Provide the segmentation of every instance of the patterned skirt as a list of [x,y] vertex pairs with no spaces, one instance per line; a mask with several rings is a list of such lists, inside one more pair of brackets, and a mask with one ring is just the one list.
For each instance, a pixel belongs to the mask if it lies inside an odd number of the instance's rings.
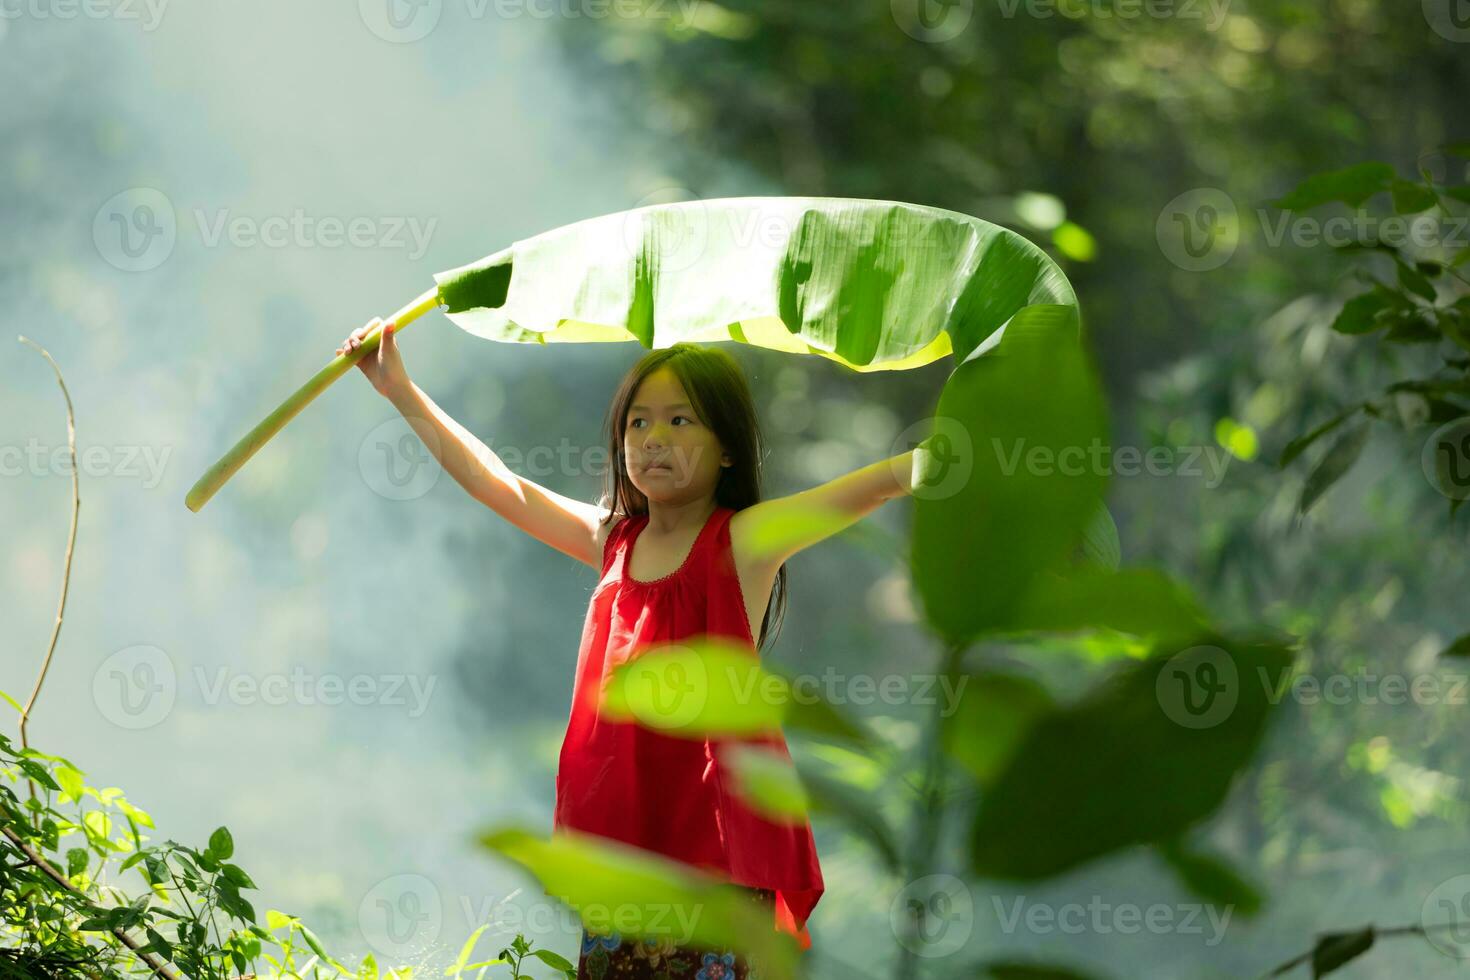
[[[760,980],[758,971],[746,962],[744,957],[730,950],[716,950],[679,945],[670,936],[654,939],[624,938],[615,933],[593,933],[584,928],[577,967],[577,980]],[[752,901],[773,913],[775,897],[773,890],[742,888]]]

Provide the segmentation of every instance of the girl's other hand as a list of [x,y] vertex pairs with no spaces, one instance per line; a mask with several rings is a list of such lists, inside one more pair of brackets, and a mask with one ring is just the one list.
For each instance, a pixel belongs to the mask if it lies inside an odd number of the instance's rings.
[[[384,324],[378,348],[359,359],[357,365],[381,395],[388,397],[408,386],[409,378],[396,345],[395,324],[391,323]],[[355,350],[361,346],[364,336],[382,321],[376,317],[367,324],[353,331],[335,351],[338,355]]]

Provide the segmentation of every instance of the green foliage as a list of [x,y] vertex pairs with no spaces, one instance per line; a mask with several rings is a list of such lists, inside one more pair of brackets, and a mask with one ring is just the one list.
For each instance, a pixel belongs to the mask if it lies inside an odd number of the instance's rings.
[[479,969],[481,976],[488,966],[506,964],[511,967],[511,980],[518,980],[531,976],[522,970],[525,959],[532,957],[560,972],[568,980],[576,980],[576,966],[552,951],[533,948],[534,944],[520,934],[516,935],[510,947],[502,948],[494,959],[473,963],[468,962],[481,935],[488,925],[482,925],[473,932],[462,948],[454,964],[445,971],[445,976],[459,978],[467,970]]
[[[1157,847],[1193,891],[1255,911],[1262,897],[1220,859],[1185,850],[1178,841],[1216,812],[1260,743],[1272,705],[1256,674],[1279,675],[1293,659],[1282,642],[1239,638],[1216,631],[1187,591],[1157,569],[1121,567],[1116,529],[1101,501],[1106,476],[1085,455],[1107,437],[1101,388],[1080,340],[1074,310],[1033,305],[954,370],[941,394],[916,496],[915,536],[909,561],[931,629],[946,645],[939,675],[958,695],[952,716],[940,711],[919,744],[901,744],[851,719],[826,697],[800,697],[781,673],[723,639],[699,636],[643,653],[616,670],[603,695],[608,716],[681,737],[711,739],[732,778],[728,788],[774,821],[832,818],[866,844],[882,866],[912,881],[930,873],[942,822],[971,781],[980,791],[966,839],[968,867],[976,876],[1036,880],[1138,844]],[[634,908],[714,908],[701,917],[703,943],[737,947],[771,931],[737,919],[747,910],[728,904],[714,882],[645,853],[569,832],[545,840],[515,827],[483,834],[481,843],[524,867],[587,920],[620,902]],[[1144,660],[1124,664],[1073,704],[1030,677],[963,667],[964,653],[975,639],[1031,642],[1059,635],[1127,637],[1153,651]],[[801,766],[743,740],[772,733],[783,723],[829,743],[827,769]],[[1174,691],[1180,679],[1205,683],[1204,699],[1230,701],[1225,713],[1200,726],[1190,714],[1194,699]],[[784,948],[761,951],[776,975],[792,969]],[[808,512],[809,530],[835,524],[838,516]],[[654,924],[639,921],[620,931],[643,936]],[[1203,648],[1222,657],[1200,666],[1192,658]],[[800,529],[763,528],[766,541]],[[1205,676],[1224,664],[1232,677]]]
[[762,976],[790,979],[796,972],[796,947],[791,937],[774,932],[768,919],[752,906],[741,891],[712,876],[666,857],[590,834],[562,830],[548,841],[518,827],[489,828],[479,836],[479,844],[512,860],[534,874],[550,894],[577,910],[587,931],[607,933],[615,929],[620,935],[653,939],[673,937],[678,943],[737,950],[762,965]]
[[1216,905],[1235,908],[1242,916],[1251,917],[1260,910],[1263,899],[1256,886],[1245,880],[1228,864],[1218,857],[1190,849],[1179,840],[1162,843],[1158,849],[1160,856],[1175,871],[1191,892]]
[[[1087,460],[1088,448],[1105,442],[1101,388],[1077,336],[1076,320],[1060,307],[1037,308],[1012,320],[999,344],[959,365],[944,386],[936,414],[942,425],[962,435],[962,443],[943,458],[945,470],[926,473],[924,484],[915,489],[913,575],[929,621],[948,644],[960,644],[1007,627],[1014,607],[1037,582],[1037,573],[1052,569],[1072,556],[1102,494],[1105,475]],[[969,464],[969,473],[958,480],[948,469]],[[944,487],[958,481],[953,493]]]
[[[1346,255],[1361,257],[1365,265],[1354,270],[1356,278],[1369,284],[1369,289],[1347,299],[1331,325],[1339,334],[1396,345],[1425,345],[1440,361],[1432,375],[1396,380],[1377,395],[1344,410],[1286,445],[1278,465],[1288,466],[1312,444],[1361,411],[1366,417],[1339,435],[1311,470],[1299,499],[1298,512],[1305,513],[1356,464],[1368,439],[1370,419],[1394,423],[1407,432],[1470,417],[1470,299],[1464,288],[1469,280],[1456,268],[1470,258],[1470,248],[1452,254],[1442,246],[1430,245],[1416,250],[1378,237],[1352,242],[1340,249]],[[1470,185],[1439,186],[1427,171],[1417,180],[1401,178],[1385,163],[1368,163],[1308,178],[1276,204],[1287,209],[1304,210],[1339,201],[1358,208],[1379,192],[1388,190],[1394,216],[1403,217],[1429,212],[1449,222],[1458,216],[1449,201],[1466,202]],[[1391,282],[1371,271],[1374,260],[1393,271]],[[1452,496],[1449,513],[1453,516],[1463,500]],[[1376,349],[1375,356],[1391,357],[1387,350]]]
[[1324,976],[1335,971],[1365,953],[1374,945],[1376,931],[1370,926],[1353,932],[1330,933],[1320,937],[1312,952],[1311,961],[1313,978]]
[[[359,971],[350,970],[328,954],[314,934],[294,916],[268,909],[264,926],[243,892],[257,888],[249,873],[229,860],[234,856],[234,840],[226,827],[217,827],[202,850],[170,840],[152,845],[143,830],[155,828],[151,815],[129,802],[118,788],[97,789],[84,782],[84,772],[65,758],[18,747],[0,735],[0,910],[0,937],[4,942],[0,976],[7,959],[23,965],[28,975],[120,978],[154,974],[154,968],[175,970],[192,979],[219,980],[261,970],[267,962],[278,976],[300,980],[339,976],[373,980],[380,976],[370,957]],[[141,879],[135,895],[120,887],[128,871]],[[23,800],[9,785],[29,785],[37,792]],[[408,976],[392,970],[383,977]]]
[[1266,688],[1252,682],[1260,670],[1274,675],[1292,661],[1281,646],[1203,636],[1191,651],[1165,650],[1123,668],[1075,704],[1054,709],[1033,723],[981,802],[970,836],[973,870],[985,876],[1032,881],[1059,873],[1128,845],[1169,843],[1220,806],[1236,774],[1249,762],[1258,746],[1270,707]]
[[[438,297],[450,319],[468,332],[499,341],[535,343],[635,340],[649,349],[684,341],[735,341],[787,352],[817,354],[859,371],[920,367],[952,353],[963,359],[1026,310],[1055,305],[1076,311],[1076,294],[1056,263],[1037,246],[1011,230],[961,212],[889,200],[782,196],[727,198],[658,204],[591,218],[533,236],[471,264],[437,274]],[[1092,247],[1082,229],[1069,229],[1063,239],[1074,253]]]

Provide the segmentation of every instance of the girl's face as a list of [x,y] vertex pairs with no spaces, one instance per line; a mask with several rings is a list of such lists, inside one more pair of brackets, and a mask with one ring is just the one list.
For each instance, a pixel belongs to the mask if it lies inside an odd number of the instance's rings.
[[664,503],[681,503],[712,495],[722,466],[731,462],[715,435],[698,417],[677,377],[666,367],[649,374],[640,384],[631,401],[623,435],[624,454],[630,480],[647,498]]

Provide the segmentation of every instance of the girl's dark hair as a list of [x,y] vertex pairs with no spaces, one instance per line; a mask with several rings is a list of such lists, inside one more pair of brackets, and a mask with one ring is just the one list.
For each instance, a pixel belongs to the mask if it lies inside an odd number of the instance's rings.
[[[606,487],[602,503],[609,511],[602,524],[610,523],[618,514],[628,517],[648,514],[647,497],[630,482],[622,443],[632,398],[645,378],[664,367],[670,369],[682,386],[700,420],[713,431],[733,463],[721,469],[715,491],[716,504],[739,511],[761,500],[761,470],[764,445],[753,400],[742,368],[725,350],[684,342],[646,353],[626,374],[615,393],[606,418],[606,434],[611,464],[606,475]],[[756,642],[757,649],[765,645],[769,626],[773,643],[784,619],[787,591],[787,571],[784,564],[779,568]]]

